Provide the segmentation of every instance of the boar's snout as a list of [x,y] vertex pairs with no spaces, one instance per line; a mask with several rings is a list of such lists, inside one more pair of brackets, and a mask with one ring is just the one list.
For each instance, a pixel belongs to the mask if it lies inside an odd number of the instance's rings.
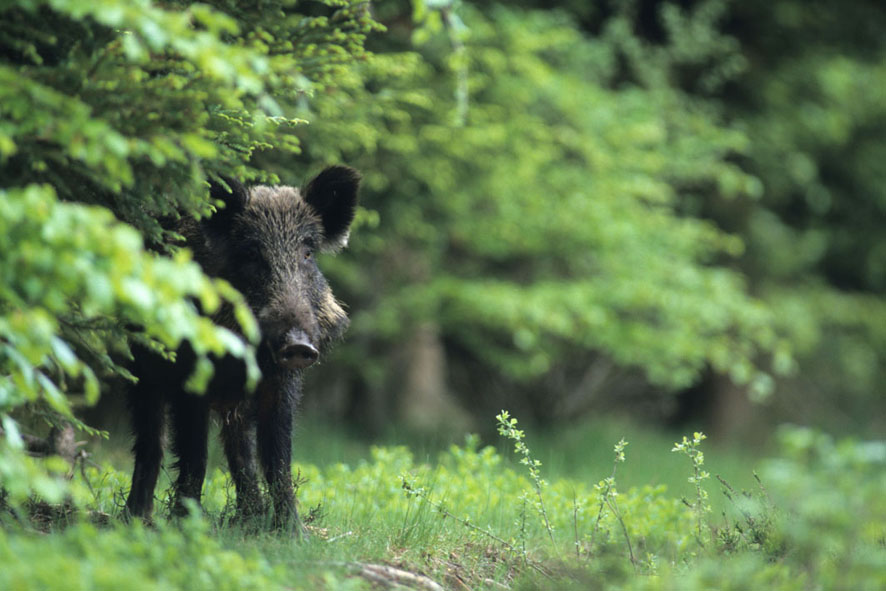
[[303,369],[315,363],[319,357],[319,352],[303,330],[294,329],[287,332],[272,349],[274,361],[278,365],[286,369]]
[[306,368],[314,364],[320,357],[319,328],[314,311],[308,299],[297,297],[297,294],[289,293],[278,297],[270,304],[261,309],[257,315],[266,348],[274,365],[283,370],[297,370]]

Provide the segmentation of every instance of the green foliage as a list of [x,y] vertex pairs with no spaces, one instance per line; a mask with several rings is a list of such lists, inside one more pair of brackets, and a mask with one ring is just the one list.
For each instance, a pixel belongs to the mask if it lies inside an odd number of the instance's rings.
[[[458,35],[465,48],[455,50],[445,25],[418,27],[410,38],[392,42],[398,52],[382,52],[342,82],[342,92],[317,97],[306,116],[316,119],[304,148],[310,160],[344,158],[367,172],[364,202],[378,213],[379,221],[353,241],[351,259],[328,267],[353,307],[352,348],[346,358],[355,360],[408,339],[415,327],[430,322],[438,325],[453,365],[467,365],[472,378],[493,375],[519,382],[540,378],[571,361],[598,351],[625,367],[641,368],[652,382],[672,388],[690,385],[705,366],[712,366],[764,396],[772,387],[757,361],[772,353],[790,358],[788,344],[773,329],[770,309],[747,292],[743,276],[717,263],[742,252],[742,241],[708,222],[683,214],[686,198],[738,197],[759,192],[759,184],[733,162],[749,146],[746,135],[722,123],[714,110],[665,85],[612,87],[618,53],[609,38],[589,38],[561,15],[494,6],[483,13],[464,3],[458,10],[466,28]],[[458,123],[460,77],[466,74],[469,99],[463,125]],[[375,366],[363,378],[371,384],[383,381]],[[417,37],[422,44],[402,49]],[[370,298],[360,293],[372,284]]]
[[785,457],[766,466],[761,476],[772,496],[772,502],[780,511],[778,527],[779,542],[789,549],[791,560],[821,582],[824,588],[844,585],[848,588],[875,588],[886,583],[886,553],[883,548],[886,537],[886,504],[883,493],[886,482],[886,445],[883,441],[861,442],[850,440],[835,442],[832,437],[810,429],[789,427],[782,430],[781,437]]
[[280,588],[280,569],[274,567],[254,549],[245,552],[226,549],[212,534],[207,522],[199,517],[193,517],[176,524],[163,524],[153,531],[139,524],[100,529],[90,524],[80,524],[49,536],[38,538],[13,534],[0,527],[0,558],[6,566],[0,574],[0,584],[3,588],[24,590],[57,588],[109,590],[123,588],[138,590],[161,589],[204,589],[208,590],[271,589]]
[[[514,445],[514,452],[521,456],[520,463],[526,466],[536,494],[536,500],[532,501],[539,514],[543,519],[550,538],[553,544],[553,531],[545,507],[543,496],[543,489],[547,486],[547,482],[540,477],[541,462],[531,456],[531,452],[524,441],[525,435],[523,430],[517,428],[518,419],[510,417],[508,411],[502,411],[496,418],[498,425],[498,431],[500,435],[512,441]],[[524,505],[531,500],[524,495],[523,500]]]
[[[116,375],[132,379],[123,366],[133,340],[169,355],[186,340],[199,356],[189,387],[202,391],[212,372],[209,355],[232,354],[245,359],[253,382],[259,374],[250,343],[257,341],[257,326],[241,296],[225,282],[208,279],[184,251],[161,257],[151,250],[173,236],[159,224],[160,217],[205,216],[215,209],[207,194],[205,177],[223,174],[250,179],[262,176],[249,162],[254,152],[274,148],[291,154],[298,151],[298,140],[288,131],[302,121],[291,114],[308,93],[328,87],[341,66],[363,55],[364,35],[375,26],[361,3],[331,1],[313,17],[297,13],[291,1],[270,2],[248,9],[229,2],[204,3],[103,0],[98,2],[19,0],[0,7],[0,415],[4,431],[0,483],[17,503],[31,488],[48,495],[36,463],[24,457],[24,446],[11,413],[29,403],[40,403],[71,421],[71,404],[95,404],[101,381]],[[240,327],[236,333],[215,325],[205,316],[231,305]],[[49,498],[58,498],[59,481]]]
[[[854,32],[839,40],[811,43],[808,51],[774,63],[764,72],[752,70],[747,79],[758,88],[753,105],[740,105],[748,120],[748,129],[756,139],[749,168],[767,185],[765,206],[750,213],[746,222],[751,270],[765,289],[766,296],[784,312],[778,318],[800,346],[806,370],[830,392],[840,388],[841,394],[865,401],[882,397],[886,316],[886,253],[884,233],[886,194],[879,163],[886,155],[886,109],[879,98],[886,89],[885,46],[881,43],[855,48]],[[842,405],[853,420],[867,415],[863,405]],[[797,2],[781,2],[782,11],[798,11]],[[809,34],[798,23],[790,25],[799,38]],[[883,14],[869,14],[882,27]],[[866,2],[855,8],[864,13]]]
[[834,441],[830,436],[805,428],[785,427],[780,432],[782,455],[767,462],[761,470],[761,482],[766,486],[757,494],[744,493],[735,498],[736,510],[743,516],[731,522],[729,532],[720,531],[726,541],[720,552],[701,556],[699,560],[685,565],[670,565],[658,580],[634,585],[639,589],[670,589],[677,582],[684,589],[724,588],[728,589],[767,588],[783,590],[804,589],[878,589],[885,583],[886,552],[883,542],[886,531],[886,509],[882,500],[886,485],[883,468],[886,463],[886,447],[883,442]]
[[[847,428],[867,423],[872,403],[882,409],[883,358],[886,311],[884,304],[884,205],[881,162],[886,154],[883,96],[886,16],[877,0],[862,0],[848,4],[794,0],[698,0],[694,2],[615,0],[597,2],[518,0],[512,14],[526,25],[525,39],[537,31],[527,10],[542,9],[551,23],[575,19],[583,46],[584,64],[570,68],[603,87],[654,99],[650,102],[657,115],[671,122],[698,113],[711,128],[738,133],[740,147],[730,147],[726,160],[736,166],[735,172],[720,171],[706,177],[709,166],[692,157],[682,164],[679,150],[649,146],[687,181],[675,195],[678,212],[709,221],[733,235],[737,260],[714,259],[739,271],[769,319],[756,325],[779,336],[770,367],[776,375],[794,374],[797,379],[780,381],[776,410],[792,419]],[[515,96],[544,90],[579,97],[597,96],[560,83],[559,72],[547,82],[532,77],[538,70],[521,71],[527,83]],[[634,351],[676,341],[685,352],[679,333],[660,340],[624,338]],[[707,311],[711,301],[694,301],[686,295],[702,291],[691,289],[676,296],[669,305],[691,302],[690,309]],[[600,135],[571,124],[570,131],[591,147]],[[474,0],[499,26],[498,1]],[[759,399],[774,387],[764,378],[749,393]],[[615,165],[636,162],[635,153],[607,151],[622,154]],[[666,276],[649,275],[649,285],[672,285]],[[732,288],[712,294],[727,307]],[[561,168],[559,158],[544,170],[546,176]],[[801,418],[794,413],[797,405],[809,409]],[[712,350],[733,347],[734,343],[717,343]],[[654,350],[663,360],[676,353]],[[598,333],[601,327],[594,325],[581,332]],[[672,242],[656,242],[672,253]],[[508,60],[517,59],[521,52],[507,52]],[[730,363],[711,363],[720,372]],[[715,133],[696,137],[710,143]],[[589,167],[590,177],[596,183],[598,171]],[[508,174],[530,188],[518,173]],[[623,312],[627,306],[622,301],[613,308]],[[699,130],[687,129],[690,141]],[[477,28],[466,18],[470,34]],[[540,45],[525,43],[530,52]],[[550,359],[563,359],[561,350]],[[606,343],[604,351],[619,349]]]
[[703,487],[704,481],[710,478],[710,474],[703,469],[704,463],[704,454],[700,448],[700,444],[706,437],[703,433],[695,432],[691,440],[684,436],[681,442],[676,442],[671,451],[683,454],[689,458],[692,464],[693,472],[687,481],[695,487],[695,498],[692,503],[688,503],[696,515],[698,538],[699,543],[703,545],[702,532],[705,514],[711,511],[707,492]]
[[[618,493],[616,481],[616,475],[618,464],[624,462],[626,458],[624,450],[629,443],[622,438],[614,447],[615,455],[612,472],[609,476],[597,483],[594,488],[599,498],[599,503],[593,529],[590,536],[589,547],[591,552],[595,551],[596,538],[601,520],[607,515],[606,508],[621,526],[624,533],[632,563],[636,560],[627,530],[618,505]],[[580,557],[581,544],[578,538],[577,523],[576,524],[576,541],[577,553]],[[576,523],[578,513],[577,508],[579,503],[576,503]]]

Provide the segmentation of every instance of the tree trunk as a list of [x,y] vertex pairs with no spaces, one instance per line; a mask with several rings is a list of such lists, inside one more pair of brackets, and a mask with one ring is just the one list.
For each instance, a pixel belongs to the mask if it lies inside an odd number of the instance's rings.
[[446,380],[446,358],[438,327],[430,321],[418,326],[406,343],[404,350],[404,367],[402,387],[400,393],[400,415],[405,424],[413,428],[424,430],[467,429],[470,423],[470,418],[448,391]]

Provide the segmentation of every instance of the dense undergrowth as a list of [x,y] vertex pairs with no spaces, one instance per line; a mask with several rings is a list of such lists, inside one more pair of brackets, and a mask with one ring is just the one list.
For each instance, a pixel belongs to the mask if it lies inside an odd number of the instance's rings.
[[[416,589],[505,589],[883,589],[886,579],[886,443],[836,440],[805,428],[782,428],[777,456],[762,463],[752,490],[746,491],[717,476],[717,466],[705,462],[703,436],[699,432],[659,451],[663,460],[670,455],[682,457],[684,486],[647,485],[626,489],[618,483],[631,469],[632,444],[623,440],[614,445],[610,466],[594,481],[565,477],[545,479],[546,468],[534,455],[516,421],[503,413],[499,418],[500,434],[516,450],[504,454],[473,436],[441,453],[435,462],[418,461],[407,446],[376,447],[356,464],[294,465],[302,511],[312,534],[303,542],[273,533],[246,532],[231,524],[233,491],[228,475],[218,468],[209,475],[201,512],[179,521],[162,519],[164,492],[153,527],[117,521],[129,475],[108,464],[87,466],[76,472],[71,486],[79,506],[75,512],[36,504],[29,508],[37,520],[6,513],[0,533],[0,589],[366,589],[393,584]],[[722,494],[725,502],[712,509],[712,500]]]

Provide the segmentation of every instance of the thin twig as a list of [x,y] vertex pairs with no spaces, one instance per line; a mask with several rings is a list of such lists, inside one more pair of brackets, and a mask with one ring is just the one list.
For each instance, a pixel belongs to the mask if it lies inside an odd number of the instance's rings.
[[573,517],[574,539],[575,550],[576,554],[576,558],[580,558],[580,544],[578,531],[577,518],[578,508],[577,499],[574,490],[573,493]]
[[616,517],[618,522],[621,526],[629,551],[629,556],[632,564],[636,565],[637,563],[634,555],[630,538],[625,524],[621,516],[616,503],[608,498],[607,499],[607,504],[613,512]]

